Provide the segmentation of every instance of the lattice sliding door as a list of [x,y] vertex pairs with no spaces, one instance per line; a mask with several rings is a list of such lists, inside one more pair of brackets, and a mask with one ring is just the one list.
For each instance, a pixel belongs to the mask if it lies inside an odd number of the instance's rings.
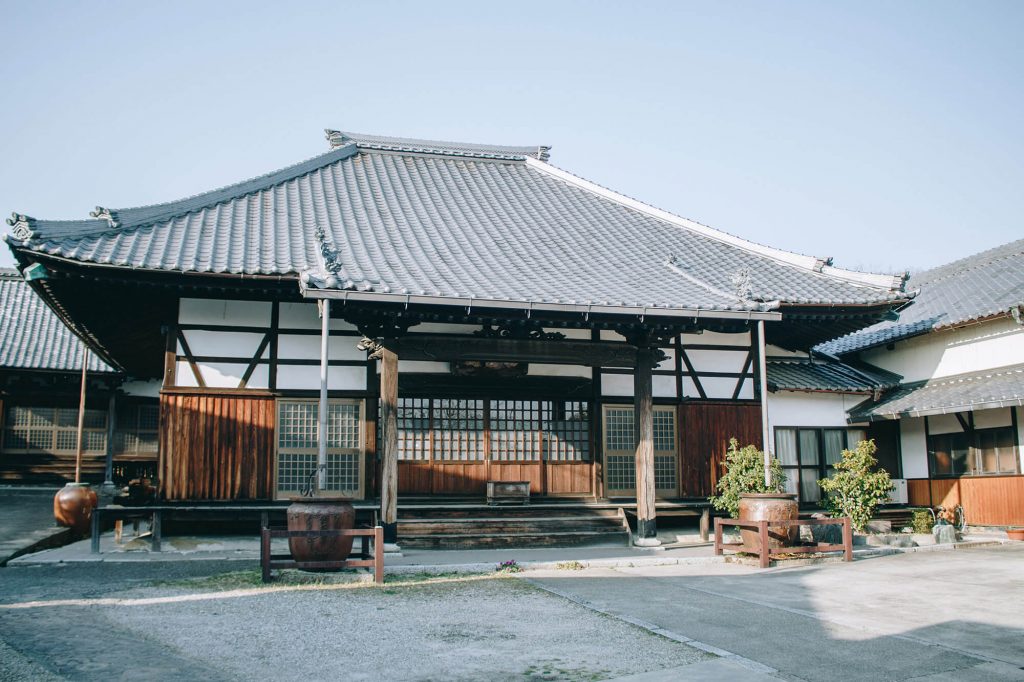
[[[278,400],[276,489],[278,498],[300,494],[309,484],[316,471],[319,427],[319,406],[316,400]],[[359,499],[364,497],[363,475],[364,451],[362,400],[330,400],[328,407],[328,414],[326,490]]]
[[[635,496],[635,440],[634,407],[622,405],[605,405],[604,410],[604,472],[605,492],[606,496]],[[653,415],[655,482],[656,493],[661,496],[674,496],[678,494],[678,451],[675,407],[669,406],[655,406]]]

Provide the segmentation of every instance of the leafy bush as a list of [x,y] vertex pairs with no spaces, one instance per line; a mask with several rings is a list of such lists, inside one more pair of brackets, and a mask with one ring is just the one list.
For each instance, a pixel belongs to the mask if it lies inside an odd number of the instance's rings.
[[738,517],[740,497],[742,493],[783,493],[786,479],[779,460],[773,457],[770,464],[771,485],[765,485],[764,472],[764,453],[752,444],[739,449],[737,440],[733,437],[730,441],[724,464],[725,472],[717,483],[718,495],[713,495],[708,499],[716,509],[728,512],[732,518]]
[[833,517],[850,516],[854,530],[863,532],[878,506],[888,499],[892,485],[889,474],[883,470],[874,470],[878,462],[874,455],[877,449],[873,440],[859,442],[853,450],[844,450],[840,461],[835,464],[835,472],[831,477],[819,480],[819,486],[827,494],[826,503]]
[[932,514],[928,509],[920,509],[913,512],[912,521],[913,532],[921,534],[931,534],[934,523]]

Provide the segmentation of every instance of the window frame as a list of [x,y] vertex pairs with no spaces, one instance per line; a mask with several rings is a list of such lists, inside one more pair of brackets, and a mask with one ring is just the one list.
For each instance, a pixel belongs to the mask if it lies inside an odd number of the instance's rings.
[[[327,405],[358,405],[356,440],[358,444],[356,448],[327,445],[328,467],[332,455],[356,455],[358,484],[356,489],[327,490],[323,492],[337,493],[355,499],[364,499],[366,486],[366,409],[365,400],[358,398],[330,398]],[[289,404],[312,404],[318,406],[320,401],[316,398],[304,398],[280,397],[275,400],[274,464],[273,475],[274,500],[300,495],[302,490],[281,489],[280,484],[280,459],[283,449],[286,454],[308,455],[312,454],[315,460],[318,453],[318,447],[281,447],[281,440],[283,433],[281,422],[282,414],[282,406]],[[317,412],[316,429],[320,428]]]
[[[801,478],[804,470],[813,471],[816,475],[815,481],[829,477],[834,470],[834,463],[829,463],[826,454],[825,431],[841,431],[844,435],[844,444],[840,453],[856,445],[856,441],[851,441],[851,433],[863,433],[861,440],[869,439],[868,428],[853,426],[775,426],[773,432],[775,448],[774,456],[778,458],[779,432],[788,430],[796,432],[795,440],[797,464],[793,465],[782,464],[783,471],[787,477],[787,483],[795,482],[795,487],[791,491],[787,485],[787,492],[795,492],[800,506],[821,505],[824,498],[819,494],[818,500],[808,501],[804,500],[801,485]],[[815,432],[815,441],[817,445],[818,461],[812,464],[804,464],[800,435],[800,431]],[[791,474],[795,471],[796,475]]]

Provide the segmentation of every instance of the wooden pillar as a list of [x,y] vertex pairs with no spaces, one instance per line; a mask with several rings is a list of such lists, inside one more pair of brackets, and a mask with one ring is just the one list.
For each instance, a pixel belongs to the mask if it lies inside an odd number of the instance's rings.
[[116,492],[112,478],[113,457],[114,453],[116,433],[116,390],[112,388],[108,403],[107,436],[106,445],[105,470],[104,481],[101,490],[102,493],[111,495]]
[[88,350],[83,341],[81,357],[82,369],[81,378],[80,399],[77,428],[77,439],[74,482],[79,484],[83,451],[84,423],[84,416],[86,401],[87,373]]
[[635,544],[643,546],[658,545],[656,526],[655,487],[653,425],[652,374],[653,352],[648,345],[637,347],[637,364],[634,375],[634,407],[636,442],[635,464],[636,470],[637,530]]
[[381,493],[381,516],[385,543],[394,544],[397,540],[397,477],[398,443],[397,415],[398,401],[398,358],[392,344],[386,342],[380,353],[381,366],[380,391],[380,417],[382,426]]

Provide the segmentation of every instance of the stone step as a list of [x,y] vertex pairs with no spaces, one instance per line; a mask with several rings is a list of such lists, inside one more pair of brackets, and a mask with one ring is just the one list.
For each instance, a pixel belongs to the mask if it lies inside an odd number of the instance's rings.
[[399,543],[403,546],[415,548],[448,549],[493,548],[527,548],[597,544],[619,544],[626,545],[630,540],[629,533],[621,530],[617,532],[603,532],[589,531],[581,532],[503,533],[439,534],[403,537],[399,532]]

